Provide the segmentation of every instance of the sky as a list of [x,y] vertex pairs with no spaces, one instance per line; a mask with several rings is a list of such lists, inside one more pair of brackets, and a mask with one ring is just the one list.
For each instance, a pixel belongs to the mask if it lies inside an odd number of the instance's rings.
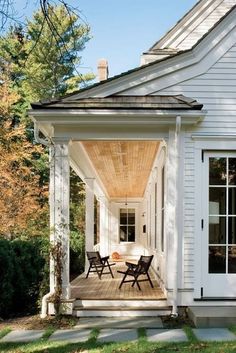
[[[142,53],[146,51],[158,40],[188,11],[197,3],[197,0],[98,0],[67,0],[68,3],[78,7],[86,21],[90,25],[92,38],[87,44],[85,50],[81,53],[82,57],[82,63],[80,69],[81,73],[92,71],[97,74],[97,63],[99,59],[104,58],[108,60],[109,68],[109,77],[119,74],[140,65],[140,57]],[[19,14],[31,17],[32,13],[37,7],[34,0],[28,0],[28,5],[25,7],[26,0],[15,0]]]

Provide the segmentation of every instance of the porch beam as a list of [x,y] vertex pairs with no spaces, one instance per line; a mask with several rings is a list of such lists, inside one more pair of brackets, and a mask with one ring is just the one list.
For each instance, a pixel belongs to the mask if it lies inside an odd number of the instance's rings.
[[[49,198],[50,210],[50,241],[52,246],[58,243],[62,244],[63,257],[62,262],[62,299],[70,299],[69,263],[69,205],[70,181],[68,147],[68,141],[57,141],[52,145],[50,145],[50,194]],[[55,269],[55,264],[52,257],[50,260],[50,292],[54,291],[56,286]]]

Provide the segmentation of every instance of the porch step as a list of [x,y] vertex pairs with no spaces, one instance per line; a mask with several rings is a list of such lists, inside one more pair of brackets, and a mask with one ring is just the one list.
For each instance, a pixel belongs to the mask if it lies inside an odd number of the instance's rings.
[[122,306],[118,307],[110,306],[97,306],[87,307],[79,306],[74,308],[73,315],[79,317],[141,317],[139,316],[146,317],[153,317],[171,315],[171,307],[167,306],[158,307],[154,306],[148,307],[139,307],[129,306],[131,307],[126,306],[122,307]]
[[76,299],[74,306],[77,307],[94,307],[95,309],[98,307],[102,307],[123,308],[129,308],[127,307],[137,308],[162,307],[168,307],[166,298],[162,298],[164,299],[152,300],[142,300],[138,299],[132,300],[134,299],[126,300],[118,300],[114,299],[108,300],[102,300],[104,299],[96,300]]
[[79,318],[78,322],[74,328],[79,329],[95,329],[93,328],[102,329],[136,329],[141,328],[155,329],[159,329],[163,328],[163,324],[161,318],[159,317],[104,317],[83,317]]
[[219,327],[228,327],[231,325],[235,325],[236,323],[236,306],[224,306],[226,307],[220,306],[202,306],[196,307],[192,306],[188,308],[188,313],[189,317],[194,323],[197,328],[205,328],[210,327],[214,328]]

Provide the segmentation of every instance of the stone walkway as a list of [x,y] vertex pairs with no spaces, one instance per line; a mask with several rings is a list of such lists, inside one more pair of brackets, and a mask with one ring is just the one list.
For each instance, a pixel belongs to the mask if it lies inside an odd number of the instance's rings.
[[[97,342],[119,342],[134,341],[138,340],[138,336],[137,329],[133,328],[120,329],[120,328],[104,328],[99,331]],[[189,341],[183,329],[179,329],[150,328],[152,329],[146,329],[147,340],[151,342],[185,342]],[[50,341],[62,341],[70,343],[85,342],[89,339],[91,333],[91,329],[81,329],[75,328],[68,330],[57,330],[47,339]],[[206,329],[193,329],[193,332],[199,341],[236,341],[236,335],[227,329],[223,328]],[[0,343],[5,342],[30,342],[41,339],[43,337],[44,331],[40,330],[16,330],[9,333],[0,340]]]

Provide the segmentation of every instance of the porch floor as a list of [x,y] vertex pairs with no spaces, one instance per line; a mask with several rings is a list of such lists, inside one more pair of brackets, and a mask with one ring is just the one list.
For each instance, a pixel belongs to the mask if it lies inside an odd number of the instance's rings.
[[133,300],[137,299],[142,300],[165,300],[166,298],[163,292],[159,286],[151,271],[149,271],[150,276],[154,286],[154,288],[151,287],[148,281],[142,282],[140,283],[141,291],[138,290],[137,286],[133,287],[132,288],[131,283],[124,283],[121,289],[118,288],[121,281],[124,276],[116,271],[119,270],[125,270],[126,268],[124,262],[117,262],[116,265],[112,266],[112,271],[114,276],[114,280],[110,274],[103,275],[101,281],[95,273],[90,273],[88,278],[86,280],[86,274],[84,273],[76,278],[71,282],[71,297],[74,298],[84,300]]

